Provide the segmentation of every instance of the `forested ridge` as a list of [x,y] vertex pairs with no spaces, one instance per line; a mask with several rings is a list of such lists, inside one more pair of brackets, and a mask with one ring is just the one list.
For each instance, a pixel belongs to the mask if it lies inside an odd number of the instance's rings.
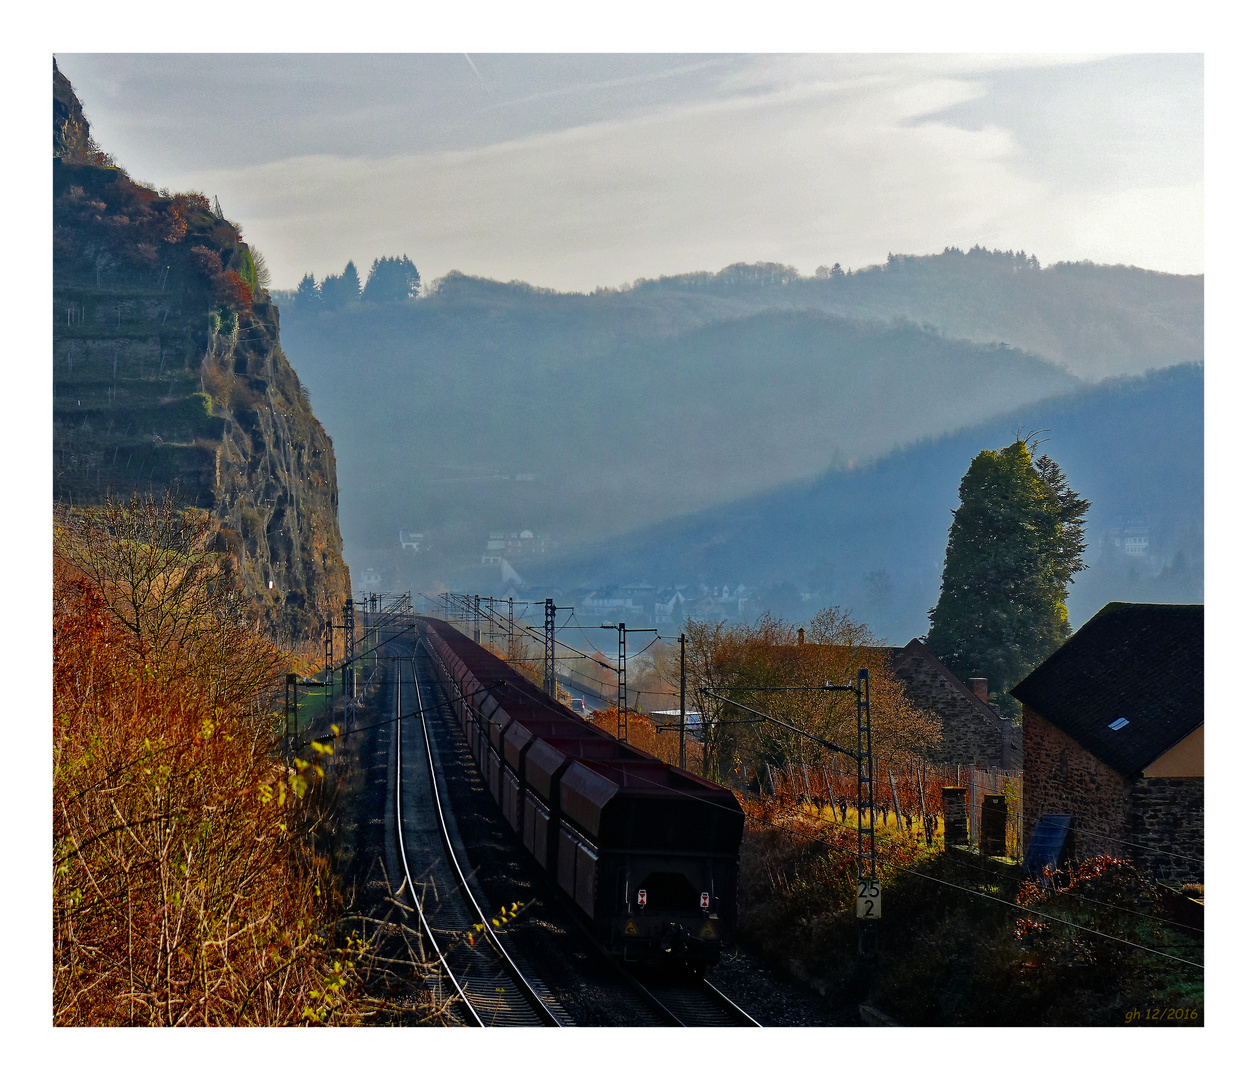
[[[830,602],[849,606],[879,634],[898,642],[926,633],[926,613],[938,600],[943,554],[961,479],[975,453],[1005,445],[1018,433],[1040,432],[1041,446],[1067,471],[1071,486],[1092,503],[1085,527],[1087,565],[1069,591],[1070,622],[1078,626],[1109,601],[1201,602],[1203,598],[1203,368],[1184,365],[1142,377],[1116,379],[1022,408],[955,433],[905,446],[866,466],[842,470],[592,545],[533,570],[539,580],[557,584],[620,581],[746,583],[772,599],[773,612],[799,614]],[[1118,546],[1128,528],[1141,525],[1150,539],[1149,559],[1127,559]]]
[[[872,458],[925,435],[935,435],[1079,385],[1063,367],[1008,345],[955,340],[906,320],[890,323],[852,319],[815,309],[719,310],[710,296],[669,296],[662,302],[637,291],[600,298],[548,293],[517,285],[448,279],[423,300],[383,305],[364,302],[332,310],[285,309],[285,341],[310,388],[312,401],[338,444],[348,544],[366,560],[403,526],[436,535],[454,560],[491,530],[530,528],[572,541],[602,536]],[[523,474],[531,480],[501,485],[488,500],[469,498],[459,482]]]
[[1026,252],[990,250],[977,245],[964,252],[954,246],[934,255],[889,254],[886,263],[853,270],[836,265],[805,278],[788,267],[731,266],[716,274],[692,274],[635,283],[634,293],[705,293],[754,302],[817,308],[850,317],[891,321],[902,319],[933,327],[946,337],[1005,343],[1060,363],[1082,378],[1095,378],[1202,359],[1203,321],[1203,277],[1161,273],[1128,266],[1107,266],[1084,262],[1044,265]]
[[[527,305],[539,312],[559,312],[577,324],[605,323],[612,332],[628,321],[636,332],[677,333],[712,321],[727,320],[766,310],[815,310],[851,318],[887,322],[906,320],[953,338],[1006,344],[1062,364],[1084,379],[1131,373],[1203,359],[1203,275],[1173,275],[1134,267],[1077,262],[1042,265],[1032,254],[987,249],[977,245],[964,252],[954,247],[932,255],[888,254],[886,262],[855,270],[835,264],[804,276],[794,267],[771,263],[738,263],[717,272],[706,271],[648,279],[586,294],[557,292],[518,281],[500,282],[451,271],[421,290],[412,261],[398,258],[360,292],[347,291],[344,274],[328,276],[321,296],[312,275],[302,282],[302,290],[276,294],[280,303],[307,315],[343,310],[357,301],[374,305],[422,295],[425,303],[500,310]],[[346,267],[357,285],[358,272],[351,261]],[[399,280],[408,268],[414,277]]]
[[[451,273],[422,287],[410,258],[376,259],[363,287],[357,267],[281,296],[287,344],[300,365],[320,414],[340,444],[348,545],[356,562],[388,565],[399,529],[422,532],[433,550],[416,588],[475,569],[489,531],[531,529],[568,545],[605,538],[823,475],[866,466],[891,452],[1075,390],[1115,369],[1132,374],[1202,359],[1202,279],[1087,264],[1040,265],[1032,255],[975,248],[919,257],[891,255],[885,264],[854,271],[834,265],[809,276],[777,264],[745,264],[578,294]],[[775,544],[761,575],[794,582],[807,593],[807,575],[778,564]],[[634,575],[611,571],[604,584]]]

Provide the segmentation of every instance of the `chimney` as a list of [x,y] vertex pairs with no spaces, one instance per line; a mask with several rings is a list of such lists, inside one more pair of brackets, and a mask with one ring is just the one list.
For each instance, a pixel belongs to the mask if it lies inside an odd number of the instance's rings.
[[968,689],[985,704],[989,704],[988,678],[976,677],[967,680]]
[[801,648],[805,643],[805,629],[801,627],[798,630],[798,644]]

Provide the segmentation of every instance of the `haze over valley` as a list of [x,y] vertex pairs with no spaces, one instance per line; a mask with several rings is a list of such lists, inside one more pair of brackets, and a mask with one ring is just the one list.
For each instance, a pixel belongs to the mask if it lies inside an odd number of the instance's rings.
[[[1095,502],[1091,531],[1096,554],[1129,527],[1156,528],[1154,559],[1106,571],[1104,586],[1157,594],[1152,581],[1180,555],[1174,595],[1197,595],[1202,577],[1202,442],[1203,278],[1084,264],[1041,267],[1031,255],[973,247],[852,270],[832,266],[805,277],[789,266],[744,264],[586,294],[569,294],[450,273],[419,295],[389,303],[281,294],[285,341],[339,450],[342,516],[349,559],[379,589],[523,594],[542,589],[576,600],[594,590],[646,583],[690,593],[741,587],[743,618],[767,609],[799,619],[828,602],[849,606],[883,635],[899,641],[923,632],[937,583],[956,486],[972,454],[1035,430]],[[1101,606],[1097,569],[1080,579],[1075,604]],[[503,541],[524,534],[502,568]]]
[[[1108,599],[1201,595],[1203,317],[1201,60],[1199,56],[866,55],[69,55],[59,58],[83,99],[94,137],[138,175],[196,193],[248,238],[249,261],[282,317],[282,346],[335,448],[341,533],[354,591],[456,591],[633,602],[632,596],[683,597],[670,612],[751,618],[766,610],[794,619],[836,602],[894,642],[924,631],[937,592],[948,521],[969,456],[1033,433],[1090,501],[1088,562],[1069,600],[1076,621]],[[141,468],[131,450],[101,460]]]
[[[390,54],[60,53],[53,60],[51,408],[52,964],[39,952],[55,1026],[919,1027],[1203,1025],[1205,411],[1202,55],[414,53]],[[925,7],[909,21],[932,49],[967,13]],[[682,8],[661,19],[599,15],[617,34],[690,17]],[[243,23],[211,16],[194,40],[241,39]],[[824,20],[756,11],[756,44],[776,25]],[[468,8],[469,17],[510,42],[517,23]],[[432,48],[445,12],[410,19]],[[341,48],[370,20],[357,14],[334,25]],[[249,8],[247,35],[264,41],[269,11]],[[693,39],[702,43],[741,13],[722,10]],[[547,11],[511,11],[552,40]],[[1242,309],[1213,278],[1218,308]],[[390,11],[391,48],[409,40]]]

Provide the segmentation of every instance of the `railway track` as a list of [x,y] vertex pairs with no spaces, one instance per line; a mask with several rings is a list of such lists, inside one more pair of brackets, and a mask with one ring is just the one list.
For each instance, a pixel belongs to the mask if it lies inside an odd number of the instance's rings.
[[626,980],[659,1011],[668,1025],[686,1027],[761,1027],[759,1023],[706,979],[699,982],[667,981],[660,979],[641,980],[617,965]]
[[[678,982],[658,973],[644,974],[641,979],[606,951],[567,897],[555,893],[555,899],[570,918],[572,930],[602,959],[628,999],[633,999],[633,1007],[625,1001],[624,1013],[638,1018],[632,1022],[643,1025],[660,1023],[666,1026],[759,1026],[756,1021],[710,982],[693,980]],[[442,710],[441,734],[462,745],[462,729],[447,710]],[[430,663],[438,663],[434,658],[429,658]]]
[[[483,1027],[564,1026],[571,1022],[564,1010],[506,949],[473,894],[460,861],[455,827],[445,808],[444,785],[432,747],[415,658],[392,650],[395,686],[395,819],[398,847],[405,886],[418,915],[421,932],[440,962],[442,984],[455,996],[470,1025]],[[407,779],[405,762],[420,761],[421,776]]]

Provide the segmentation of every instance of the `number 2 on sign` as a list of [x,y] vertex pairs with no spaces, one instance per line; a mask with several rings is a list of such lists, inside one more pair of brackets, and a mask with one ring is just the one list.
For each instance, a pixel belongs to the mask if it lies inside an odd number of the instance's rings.
[[880,882],[874,879],[862,879],[858,882],[856,905],[856,916],[860,919],[881,919],[881,895]]

